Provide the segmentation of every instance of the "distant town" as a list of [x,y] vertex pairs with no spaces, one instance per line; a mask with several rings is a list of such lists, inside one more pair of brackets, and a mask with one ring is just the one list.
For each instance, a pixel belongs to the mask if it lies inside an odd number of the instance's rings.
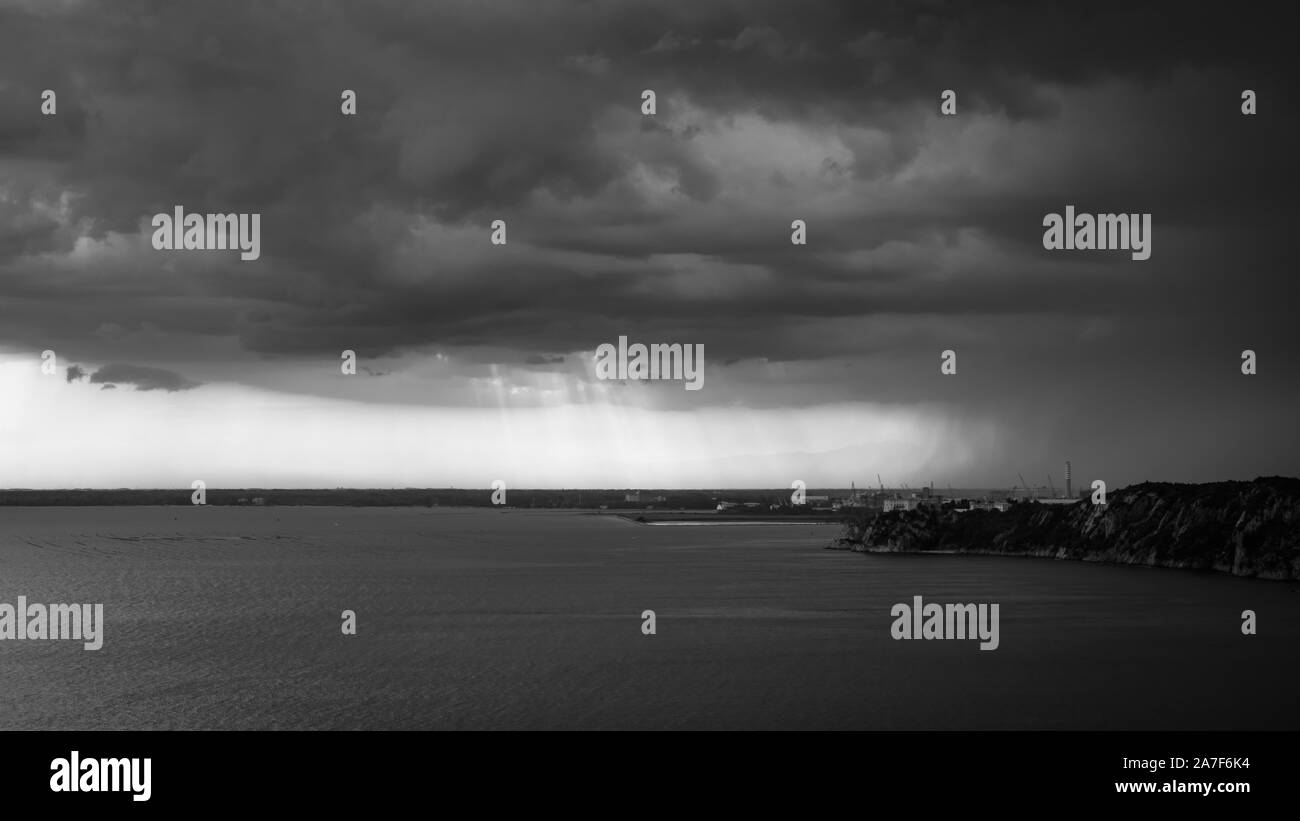
[[[934,507],[956,510],[1003,510],[1015,503],[1065,504],[1087,497],[1087,490],[1075,495],[1068,462],[1064,482],[1059,488],[1050,475],[1043,485],[1033,486],[1018,475],[1019,482],[1003,489],[938,489],[935,485],[887,487],[878,475],[874,487],[860,488],[852,481],[848,488],[811,488],[799,494],[789,489],[506,489],[503,503],[493,504],[493,492],[488,488],[298,489],[254,488],[209,488],[206,493],[207,506],[308,506],[497,507],[505,509],[573,509],[622,514],[638,518],[668,518],[676,514],[732,519],[809,516],[830,521],[845,515]],[[0,489],[0,506],[47,506],[192,505],[190,488],[168,489]]]
[[[1065,462],[1065,482],[1059,489],[1050,474],[1045,485],[1031,485],[1018,475],[1020,483],[1004,490],[988,489],[937,490],[932,482],[915,490],[904,484],[901,488],[887,489],[882,479],[877,475],[877,489],[861,490],[852,482],[848,491],[830,491],[820,494],[804,494],[803,505],[809,510],[817,513],[872,510],[883,512],[931,507],[955,510],[1006,510],[1009,505],[1020,503],[1067,504],[1087,499],[1089,491],[1081,491],[1076,495],[1073,486],[1071,462]],[[718,513],[759,510],[763,503],[752,501],[720,500],[715,508]],[[791,500],[768,504],[769,511],[790,510],[801,506]],[[633,495],[629,494],[626,501],[633,501]]]

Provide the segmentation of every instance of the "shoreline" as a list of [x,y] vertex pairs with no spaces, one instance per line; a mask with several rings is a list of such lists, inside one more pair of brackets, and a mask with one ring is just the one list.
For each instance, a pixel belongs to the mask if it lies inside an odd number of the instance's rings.
[[841,546],[833,542],[822,549],[876,555],[925,556],[961,556],[1034,559],[1153,570],[1172,570],[1244,580],[1298,584],[1300,580],[1286,576],[1248,575],[1235,573],[1210,567],[1199,567],[1183,564],[1135,562],[1088,556],[1062,556],[1059,549],[1045,549],[1023,552],[1002,551],[990,549],[970,550],[930,550],[865,547],[859,545]]
[[617,516],[635,524],[653,526],[706,526],[729,525],[844,525],[844,518],[822,517],[810,515],[752,515],[720,514],[709,511],[640,511],[623,509],[616,511],[592,511],[600,514]]

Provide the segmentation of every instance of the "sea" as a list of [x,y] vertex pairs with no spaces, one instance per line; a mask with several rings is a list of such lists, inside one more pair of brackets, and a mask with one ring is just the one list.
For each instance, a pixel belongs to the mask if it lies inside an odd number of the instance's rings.
[[[877,730],[1045,729],[1300,729],[1300,585],[1179,570],[991,556],[864,554],[825,549],[839,532],[835,525],[656,527],[598,513],[481,508],[137,507],[0,507],[0,603],[103,603],[103,647],[87,651],[79,641],[0,640],[0,729],[854,729]],[[892,608],[917,596],[929,603],[998,603],[1001,636],[996,650],[980,650],[978,640],[898,640],[891,635]],[[1241,631],[1246,609],[1255,612],[1255,635]],[[344,632],[345,610],[354,614],[354,633]]]

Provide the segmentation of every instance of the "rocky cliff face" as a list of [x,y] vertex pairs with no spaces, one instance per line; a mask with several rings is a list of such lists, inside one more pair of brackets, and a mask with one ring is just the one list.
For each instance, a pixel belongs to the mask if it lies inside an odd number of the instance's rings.
[[1106,506],[1083,501],[1072,505],[1018,504],[1006,511],[894,511],[847,524],[838,544],[859,551],[946,551],[1037,556],[1196,569],[1272,579],[1300,579],[1300,479],[1275,477],[1251,481],[1202,484],[1142,483],[1109,493]]

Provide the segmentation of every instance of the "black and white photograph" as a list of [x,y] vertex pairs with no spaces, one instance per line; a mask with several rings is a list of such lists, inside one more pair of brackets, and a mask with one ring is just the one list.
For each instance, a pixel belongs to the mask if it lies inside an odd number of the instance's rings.
[[[986,807],[1031,803],[1034,788],[1117,808],[1241,810],[1252,798],[1284,800],[1300,725],[1300,288],[1297,284],[1297,8],[1291,4],[587,0],[0,0],[0,741],[5,784],[49,809],[252,806],[265,761],[296,768],[300,803],[369,793],[392,750],[407,746],[505,763],[525,748],[541,779],[571,745],[607,762],[609,780],[727,766],[746,754],[798,758],[814,773],[874,769],[878,799],[981,783]],[[415,769],[382,790],[395,803],[419,795]],[[356,759],[357,781],[302,762]],[[968,754],[1003,762],[1001,774],[960,772]]]

